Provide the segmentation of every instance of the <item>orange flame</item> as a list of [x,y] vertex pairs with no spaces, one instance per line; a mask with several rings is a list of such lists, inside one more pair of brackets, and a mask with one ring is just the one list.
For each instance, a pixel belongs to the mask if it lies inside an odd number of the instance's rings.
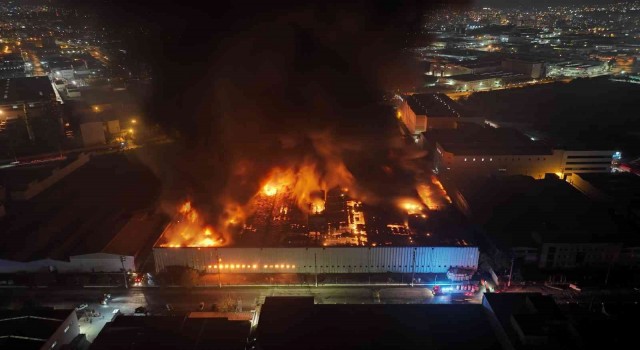
[[437,210],[449,204],[452,202],[446,191],[440,181],[433,175],[431,178],[431,183],[422,182],[418,184],[416,189],[420,198],[426,207],[431,210]]
[[160,245],[164,247],[208,247],[221,246],[225,244],[224,238],[211,227],[204,224],[198,212],[193,207],[189,200],[178,207],[179,219],[166,229],[165,236],[166,243]]

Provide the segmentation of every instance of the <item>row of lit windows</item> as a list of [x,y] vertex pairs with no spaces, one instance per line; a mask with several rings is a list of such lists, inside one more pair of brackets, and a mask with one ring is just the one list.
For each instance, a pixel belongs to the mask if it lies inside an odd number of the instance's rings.
[[[492,161],[493,161],[493,158],[464,158],[465,163],[466,162],[470,160],[475,162],[476,160],[484,162],[485,160]],[[511,161],[515,161],[515,160],[519,161],[522,159],[520,158],[511,158]],[[499,158],[496,160],[501,161],[499,160],[504,160],[508,161],[508,158],[503,159]],[[536,161],[540,161],[542,159],[538,157]],[[532,158],[528,158],[529,161],[531,161],[534,159]],[[546,158],[542,158],[543,161],[546,161]]]
[[[255,264],[251,265],[243,264],[222,264],[218,265],[216,264],[214,265],[208,265],[208,269],[218,269],[219,266],[221,270],[222,269],[257,269],[259,265]],[[263,269],[295,269],[297,265],[278,264],[273,265],[262,265]],[[385,268],[385,265],[370,266],[356,265],[343,265],[342,268]],[[339,268],[342,266],[336,265],[328,266],[321,265],[317,268]],[[403,265],[387,265],[386,268],[403,268]],[[431,267],[430,265],[415,265],[416,268],[420,268]],[[439,268],[446,267],[452,267],[452,265],[438,265]],[[404,265],[404,268],[408,268],[412,266],[409,265]],[[303,268],[307,268],[306,264]],[[310,265],[309,268],[314,267]]]
[[[216,264],[214,265],[208,265],[208,269],[219,269],[217,268],[224,269],[257,269],[259,265],[255,264],[251,265],[243,264],[222,264],[218,265]],[[296,268],[296,265],[282,264],[277,264],[273,265],[263,265],[263,269],[274,269],[272,268],[281,269],[292,269]]]

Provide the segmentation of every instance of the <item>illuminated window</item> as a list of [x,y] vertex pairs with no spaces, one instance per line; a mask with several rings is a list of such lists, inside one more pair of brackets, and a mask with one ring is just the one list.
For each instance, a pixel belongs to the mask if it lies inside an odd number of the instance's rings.
[[264,269],[268,268],[268,265],[264,265],[263,268],[266,268]]
[[211,269],[212,267],[212,265],[208,265],[208,268]]

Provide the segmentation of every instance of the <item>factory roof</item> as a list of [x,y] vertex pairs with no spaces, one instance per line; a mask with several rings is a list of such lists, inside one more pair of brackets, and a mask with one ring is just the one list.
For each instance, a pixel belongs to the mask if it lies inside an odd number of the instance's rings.
[[74,310],[64,310],[41,309],[37,310],[0,310],[0,348],[13,349],[40,349],[64,322]]
[[504,78],[511,79],[522,78],[526,78],[527,76],[523,74],[519,73],[508,72],[502,71],[497,71],[495,72],[488,72],[476,74],[465,74],[448,77],[447,79],[463,82],[467,82],[482,81],[492,79]]
[[533,141],[528,137],[515,129],[507,128],[496,128],[469,123],[458,123],[458,128],[454,129],[436,129],[425,132],[425,137],[429,140],[436,142],[446,151],[458,155],[543,155],[548,155],[552,154],[552,150],[547,146],[539,142]]
[[419,94],[409,95],[404,97],[407,102],[414,113],[418,115],[426,115],[430,118],[435,117],[460,117],[459,106],[445,94],[437,93],[430,94]]
[[[30,261],[48,258],[57,259],[66,259],[70,256],[99,252],[108,247],[124,247],[135,250],[140,238],[153,230],[136,231],[137,236],[129,241],[130,246],[125,245],[126,237],[116,237],[121,229],[126,226],[134,214],[145,210],[154,202],[159,190],[159,182],[152,172],[136,158],[128,158],[121,154],[110,154],[94,158],[86,164],[27,202],[12,201],[7,203],[7,215],[12,220],[0,220],[0,258],[17,261]],[[154,223],[152,219],[128,224],[134,226]],[[132,229],[126,228],[122,234],[132,233]],[[61,198],[66,200],[65,205],[61,205]]]
[[507,335],[517,348],[529,348],[522,345],[517,333],[527,336],[542,337],[548,337],[544,348],[557,349],[568,349],[581,348],[577,345],[578,339],[570,330],[565,317],[551,296],[544,296],[539,293],[484,293],[485,301],[494,313]]
[[298,349],[304,344],[314,349],[384,349],[392,348],[403,349],[436,348],[459,349],[468,349],[471,343],[475,349],[502,349],[503,346],[491,325],[491,314],[481,305],[448,305],[426,304],[421,305],[389,304],[358,304],[354,305],[326,304],[314,304],[314,297],[267,297],[261,311],[257,334],[257,342],[262,349]]
[[597,205],[567,182],[556,178],[536,180],[528,176],[479,177],[471,178],[458,176],[454,181],[467,202],[475,221],[481,225],[496,244],[501,247],[536,246],[542,243],[556,242],[561,243],[614,243],[622,241],[628,230],[627,226],[616,224],[605,207]]
[[501,61],[499,60],[478,60],[474,61],[468,61],[459,63],[458,65],[462,67],[469,68],[478,68],[493,67],[497,67],[501,65]]
[[93,342],[91,349],[107,349],[112,350],[125,349],[129,350],[134,349],[212,349],[229,350],[236,349],[241,350],[245,349],[251,325],[250,321],[232,321],[225,318],[218,318],[174,316],[148,316],[144,317],[128,316],[119,316],[113,321],[108,323]]
[[0,105],[30,102],[40,102],[54,100],[55,96],[51,83],[48,77],[21,77],[17,78],[12,78],[0,79]]
[[583,174],[576,174],[573,176],[578,176],[593,186],[608,199],[614,201],[612,200],[627,202],[631,201],[636,202],[640,202],[640,177],[631,173],[587,173]]

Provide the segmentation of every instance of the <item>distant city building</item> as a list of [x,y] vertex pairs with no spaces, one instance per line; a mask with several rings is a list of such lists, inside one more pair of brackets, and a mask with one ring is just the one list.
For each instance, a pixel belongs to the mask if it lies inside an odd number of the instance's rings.
[[478,74],[497,71],[501,66],[500,60],[494,60],[487,60],[465,61],[459,62],[453,61],[440,63],[436,62],[431,64],[430,67],[429,74],[438,77],[444,77],[468,74]]
[[24,77],[27,69],[27,64],[24,59],[20,53],[12,53],[4,54],[0,53],[0,77]]
[[466,74],[453,76],[439,79],[439,83],[443,84],[457,91],[479,91],[497,89],[505,87],[507,84],[517,82],[523,82],[528,80],[531,78],[524,74],[499,70],[501,71],[496,71],[477,74]]
[[608,62],[593,62],[579,61],[581,62],[569,61],[571,62],[553,63],[548,64],[547,75],[551,77],[592,77],[610,74],[610,66]]
[[523,74],[534,79],[540,79],[545,77],[545,63],[537,60],[520,59],[516,58],[508,58],[503,61],[501,66],[503,70],[515,73]]
[[0,120],[15,119],[26,114],[30,117],[52,116],[52,107],[56,106],[57,98],[50,80],[46,77],[23,77],[21,78],[12,78],[0,79]]

